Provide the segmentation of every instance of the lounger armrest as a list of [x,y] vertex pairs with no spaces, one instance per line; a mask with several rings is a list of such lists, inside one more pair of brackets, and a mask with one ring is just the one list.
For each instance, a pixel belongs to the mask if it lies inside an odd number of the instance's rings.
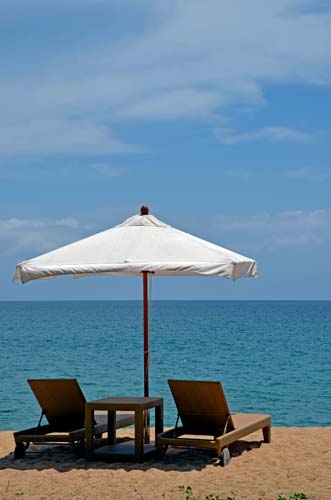
[[28,435],[42,435],[48,432],[52,432],[51,427],[48,425],[42,425],[44,426],[35,427],[18,431],[17,431],[13,433],[15,440],[16,438],[16,437]]
[[216,440],[219,449],[220,449],[256,431],[267,428],[270,432],[271,424],[271,415],[259,415],[241,414],[237,414],[237,417],[243,417],[247,417],[247,421],[243,418],[243,422],[242,425],[238,426],[233,430],[223,435],[216,438]]

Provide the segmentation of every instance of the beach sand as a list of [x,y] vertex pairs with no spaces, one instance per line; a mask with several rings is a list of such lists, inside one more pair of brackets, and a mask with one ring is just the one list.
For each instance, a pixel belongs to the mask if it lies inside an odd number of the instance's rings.
[[[164,459],[150,459],[142,464],[126,463],[87,462],[83,459],[76,459],[69,446],[53,446],[46,449],[37,448],[38,452],[27,456],[23,459],[14,461],[13,456],[14,443],[12,432],[0,432],[0,499],[4,500],[16,498],[39,499],[110,499],[151,500],[162,499],[185,500],[185,494],[178,489],[179,485],[192,486],[194,496],[204,498],[210,492],[218,494],[220,498],[233,497],[237,500],[276,500],[280,494],[287,497],[294,492],[304,492],[310,500],[331,500],[331,428],[279,428],[272,428],[272,444],[261,444],[261,433],[255,433],[249,436],[246,441],[241,441],[232,448],[233,457],[229,465],[223,468],[217,465],[216,457],[212,452],[198,450],[170,449]],[[128,430],[120,430],[119,434],[127,434]]]

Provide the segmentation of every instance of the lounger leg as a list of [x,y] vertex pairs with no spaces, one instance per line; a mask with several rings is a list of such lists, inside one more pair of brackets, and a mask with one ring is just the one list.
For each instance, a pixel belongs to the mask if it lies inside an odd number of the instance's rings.
[[28,441],[26,444],[22,442],[17,442],[16,445],[14,453],[14,458],[17,459],[23,458],[25,456],[25,452],[28,447],[30,443]]
[[168,447],[168,445],[158,445],[158,450],[162,458],[165,457]]
[[86,453],[85,441],[84,439],[72,444],[73,450],[77,458],[81,458],[85,457]]
[[270,443],[271,441],[271,426],[267,426],[262,429],[264,441],[266,443]]

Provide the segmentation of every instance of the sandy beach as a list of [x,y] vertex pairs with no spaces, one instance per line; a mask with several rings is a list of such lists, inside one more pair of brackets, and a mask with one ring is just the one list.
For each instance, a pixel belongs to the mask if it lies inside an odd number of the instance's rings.
[[[261,443],[261,433],[252,434],[246,441],[241,441],[232,448],[233,457],[229,465],[223,468],[217,465],[217,459],[213,453],[199,450],[170,449],[164,459],[151,459],[142,464],[124,463],[87,462],[83,459],[76,459],[70,448],[65,446],[53,446],[28,455],[23,459],[14,461],[13,454],[14,445],[12,433],[8,431],[0,433],[0,499],[5,500],[20,497],[31,499],[62,499],[66,498],[83,499],[114,499],[147,500],[163,499],[184,500],[186,495],[179,489],[180,485],[191,486],[195,496],[203,498],[209,493],[218,494],[220,498],[233,497],[237,500],[276,500],[281,493],[286,497],[295,492],[304,492],[310,500],[331,500],[331,428],[287,428],[277,427],[272,429],[272,444]],[[119,434],[128,434],[128,430],[121,430]]]

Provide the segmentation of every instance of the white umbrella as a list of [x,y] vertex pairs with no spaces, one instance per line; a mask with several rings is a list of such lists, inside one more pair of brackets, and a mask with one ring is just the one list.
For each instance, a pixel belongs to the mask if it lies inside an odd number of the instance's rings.
[[162,222],[149,213],[148,207],[142,206],[140,215],[135,215],[117,226],[21,263],[17,264],[14,279],[20,279],[23,284],[31,280],[52,278],[62,275],[72,275],[76,277],[103,274],[131,276],[143,276],[144,324],[144,395],[148,397],[149,391],[148,371],[149,361],[148,330],[148,275],[171,276],[215,276],[234,279],[245,277],[256,277],[257,273],[256,261],[176,229]]

